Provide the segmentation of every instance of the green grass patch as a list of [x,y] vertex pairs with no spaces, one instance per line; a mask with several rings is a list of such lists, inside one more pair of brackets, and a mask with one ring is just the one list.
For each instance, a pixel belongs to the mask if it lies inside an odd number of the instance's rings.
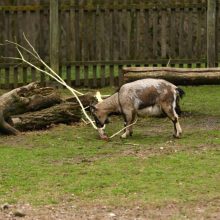
[[[110,142],[99,140],[96,132],[92,127],[81,124],[73,126],[60,125],[46,131],[30,132],[14,137],[0,136],[0,203],[11,203],[24,202],[36,205],[47,204],[56,204],[62,201],[79,201],[89,203],[98,203],[119,205],[123,203],[130,204],[134,203],[145,204],[162,204],[171,202],[184,203],[189,203],[193,201],[206,201],[220,196],[220,115],[220,86],[199,86],[197,87],[182,87],[187,93],[181,103],[184,113],[180,120],[184,132],[182,139],[173,139],[172,135],[173,129],[172,123],[164,118],[141,118],[135,126],[133,137],[122,141],[118,136]],[[112,134],[123,126],[123,118],[113,117],[112,122],[107,127],[107,133]],[[112,93],[112,88],[105,88],[100,91],[106,94]],[[69,95],[64,91],[64,95]]]

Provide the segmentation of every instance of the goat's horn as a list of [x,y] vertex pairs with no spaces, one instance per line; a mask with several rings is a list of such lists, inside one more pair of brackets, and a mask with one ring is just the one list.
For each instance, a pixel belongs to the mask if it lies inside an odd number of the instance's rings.
[[95,95],[95,96],[98,101],[98,102],[102,102],[103,100],[101,96],[101,94],[98,90]]

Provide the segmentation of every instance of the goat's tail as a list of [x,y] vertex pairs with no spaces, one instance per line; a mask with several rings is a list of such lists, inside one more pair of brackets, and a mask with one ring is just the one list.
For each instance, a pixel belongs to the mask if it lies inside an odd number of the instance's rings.
[[176,101],[176,106],[175,110],[178,115],[181,115],[181,111],[182,113],[179,103],[180,99],[183,98],[183,97],[185,94],[184,90],[178,87],[176,89],[177,94]]
[[184,90],[178,87],[176,89],[177,93],[180,98],[184,98],[183,97],[185,94]]

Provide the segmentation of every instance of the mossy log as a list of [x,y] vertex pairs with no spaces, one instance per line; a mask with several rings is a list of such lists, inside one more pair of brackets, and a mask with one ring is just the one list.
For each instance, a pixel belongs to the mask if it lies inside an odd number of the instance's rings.
[[220,84],[220,68],[193,68],[195,69],[187,68],[183,68],[161,67],[125,67],[127,68],[123,68],[124,77],[124,81],[127,82],[136,81],[134,80],[149,78],[157,78],[164,79],[172,83],[179,85],[193,85],[216,84]]

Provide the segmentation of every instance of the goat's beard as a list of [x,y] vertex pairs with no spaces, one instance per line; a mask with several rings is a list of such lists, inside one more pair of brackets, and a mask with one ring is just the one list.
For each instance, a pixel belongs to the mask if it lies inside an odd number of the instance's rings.
[[104,140],[109,140],[109,138],[106,134],[104,130],[105,128],[105,124],[102,128],[98,128],[98,132],[101,139]]

